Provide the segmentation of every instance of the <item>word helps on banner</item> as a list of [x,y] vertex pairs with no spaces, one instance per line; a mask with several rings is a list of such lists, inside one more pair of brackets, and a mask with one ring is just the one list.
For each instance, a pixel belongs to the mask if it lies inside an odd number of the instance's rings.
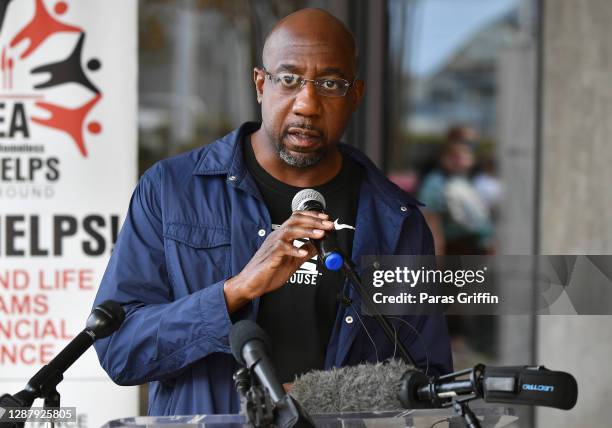
[[51,182],[58,180],[60,173],[58,168],[60,160],[56,157],[43,158],[37,157],[31,157],[27,159],[16,157],[5,157],[0,159],[0,180],[7,182],[31,182],[40,180],[41,178]]
[[[84,254],[88,256],[96,256],[109,255],[117,238],[119,229],[119,215],[106,216],[95,214],[80,217],[65,215],[42,216],[36,215],[0,215],[0,256],[14,257],[33,256],[60,256],[64,255],[66,244],[79,244]],[[50,239],[45,239],[42,234],[43,229],[50,232]]]

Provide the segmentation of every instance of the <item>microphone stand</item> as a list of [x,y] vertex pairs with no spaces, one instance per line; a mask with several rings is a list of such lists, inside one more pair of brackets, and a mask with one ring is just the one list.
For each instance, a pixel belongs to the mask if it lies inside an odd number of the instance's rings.
[[[407,371],[402,379],[402,386],[398,396],[405,408],[415,409],[438,408],[447,408],[452,407],[457,414],[462,417],[467,428],[481,428],[480,422],[468,405],[468,402],[481,398],[482,394],[479,384],[484,369],[484,365],[477,365],[473,368],[465,369],[446,375],[429,378],[419,371]],[[442,387],[437,387],[436,383],[441,380],[453,381]],[[421,395],[423,387],[425,387],[427,399]],[[469,374],[468,379],[456,379]]]
[[389,321],[378,309],[372,300],[372,296],[364,285],[356,271],[352,262],[349,257],[343,257],[344,261],[343,270],[346,278],[353,284],[354,288],[361,300],[366,306],[378,324],[383,330],[388,339],[397,346],[401,359],[406,363],[417,367],[415,360],[400,340],[396,336],[395,331]]
[[314,428],[315,424],[307,413],[296,400],[286,393],[278,402],[274,403],[267,388],[260,384],[256,376],[247,368],[243,367],[234,373],[233,377],[236,388],[240,394],[246,401],[245,412],[250,426],[254,428]]
[[476,395],[463,398],[459,399],[453,399],[453,407],[455,411],[459,416],[463,417],[465,423],[468,428],[481,428],[480,422],[475,415],[468,405],[468,402],[477,399]]
[[234,373],[233,378],[236,388],[245,401],[244,410],[248,421],[251,427],[256,428],[263,428],[272,426],[274,421],[274,407],[269,393],[266,388],[257,383],[256,379],[248,368],[242,367]]
[[[20,407],[30,409],[35,399],[39,398],[44,399],[44,409],[60,408],[60,395],[57,390],[57,386],[64,378],[63,373],[98,339],[107,337],[119,328],[125,318],[125,313],[121,306],[115,301],[107,300],[93,309],[86,322],[86,328],[82,331],[54,358],[46,365],[41,368],[28,382],[23,390],[14,395],[6,394],[0,396],[0,409]],[[20,422],[9,425],[23,427],[25,423]],[[52,428],[56,425],[54,419],[51,424]],[[0,426],[7,426],[1,422]]]
[[[56,370],[51,370],[49,377],[49,372],[45,371],[50,366],[46,365],[27,382],[26,388],[14,395],[5,394],[0,397],[0,407],[5,409],[18,407],[30,409],[35,399],[39,398],[44,399],[44,409],[56,408],[60,408],[60,395],[57,390],[57,386],[63,379],[63,374]],[[17,422],[11,425],[17,427],[24,427],[24,422]],[[55,427],[55,422],[51,420],[51,428]]]

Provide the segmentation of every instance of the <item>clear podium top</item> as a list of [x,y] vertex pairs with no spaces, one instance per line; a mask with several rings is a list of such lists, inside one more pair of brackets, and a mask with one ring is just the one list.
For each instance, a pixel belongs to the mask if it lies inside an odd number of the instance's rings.
[[[326,428],[380,427],[399,428],[430,428],[434,423],[436,428],[460,427],[464,426],[461,418],[451,409],[433,409],[429,410],[413,410],[386,412],[322,414],[311,415],[317,427]],[[113,420],[105,424],[103,428],[114,428],[127,427],[134,428],[143,427],[151,428],[157,426],[165,428],[222,427],[232,428],[247,427],[246,420],[243,415],[193,415],[189,416],[154,417],[135,417]],[[493,427],[498,428],[506,427],[518,420],[512,409],[497,407],[473,407],[473,411],[480,420],[483,428]]]

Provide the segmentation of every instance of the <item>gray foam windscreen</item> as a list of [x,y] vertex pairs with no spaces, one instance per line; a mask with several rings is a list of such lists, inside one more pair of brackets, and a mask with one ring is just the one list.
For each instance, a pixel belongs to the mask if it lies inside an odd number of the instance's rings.
[[409,370],[414,370],[414,367],[399,360],[391,360],[384,363],[368,364],[338,368],[327,371],[312,371],[297,378],[294,382],[290,393],[310,414],[325,413],[399,410],[404,409],[397,396],[401,386],[401,380],[404,373]]

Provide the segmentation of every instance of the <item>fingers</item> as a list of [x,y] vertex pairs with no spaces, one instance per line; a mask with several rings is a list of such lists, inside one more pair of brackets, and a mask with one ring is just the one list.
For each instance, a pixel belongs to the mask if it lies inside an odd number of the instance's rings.
[[326,220],[330,217],[329,216],[328,214],[315,211],[295,211],[294,210],[293,215],[298,214],[302,215],[309,216],[321,219]]
[[298,266],[313,257],[317,252],[316,247],[310,242],[306,242],[299,248],[288,242],[281,240],[277,240],[273,245],[270,252],[267,254],[278,260],[287,257],[294,259],[293,261],[298,263]]
[[307,255],[305,256],[306,260],[312,258],[316,253],[317,255],[317,250],[313,243],[312,242],[308,242],[303,245],[299,248],[307,251]]
[[[329,217],[325,214],[307,211],[295,211],[292,215],[283,225],[305,227],[314,229],[331,230],[335,227],[333,221],[329,221]],[[320,217],[320,215],[327,216],[325,217]]]
[[325,219],[328,215],[324,214],[325,218],[318,216],[322,213],[307,211],[299,211],[293,213],[291,217],[286,221],[276,230],[273,233],[276,238],[292,243],[293,240],[306,238],[311,239],[320,239],[324,237],[326,231],[332,230],[334,226],[333,222]]
[[280,257],[287,256],[297,258],[306,258],[309,254],[309,250],[307,249],[298,248],[291,244],[281,240],[275,242],[274,248],[272,252],[273,256]]
[[313,239],[321,239],[325,235],[325,231],[321,229],[315,228],[315,229],[303,227],[293,226],[288,226],[278,230],[281,238],[285,241],[292,242],[293,240],[306,238]]
[[334,223],[326,219],[329,217],[325,214],[309,211],[299,211],[293,213],[291,217],[286,221],[280,227],[270,234],[259,251],[262,261],[272,255],[276,263],[281,263],[283,257],[290,257],[294,259],[292,262],[303,262],[313,257],[316,253],[316,249],[312,243],[308,243],[299,248],[293,245],[294,241],[304,239],[315,240],[322,239],[327,231],[334,229]]

